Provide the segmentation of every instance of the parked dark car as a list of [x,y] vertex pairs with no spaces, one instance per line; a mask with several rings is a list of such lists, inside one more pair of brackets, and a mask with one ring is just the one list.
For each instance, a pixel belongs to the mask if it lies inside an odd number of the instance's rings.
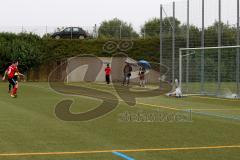
[[63,30],[59,32],[56,32],[51,35],[52,38],[59,39],[63,38],[68,39],[84,39],[89,37],[89,34],[81,28],[77,27],[68,27]]

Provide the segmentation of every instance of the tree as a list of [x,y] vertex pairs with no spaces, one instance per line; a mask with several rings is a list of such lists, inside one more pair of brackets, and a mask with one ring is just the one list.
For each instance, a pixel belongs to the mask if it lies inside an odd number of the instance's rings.
[[[147,37],[158,37],[160,33],[160,19],[158,18],[153,18],[149,20],[145,22],[145,23],[141,28],[141,35]],[[167,35],[171,35],[173,26],[173,22],[174,18],[172,17],[166,17],[165,19],[164,17],[162,24],[163,30],[163,34],[167,36]],[[175,28],[176,34],[179,33],[180,33],[180,21],[175,18]]]
[[[201,32],[199,28],[193,25],[190,25],[189,28],[189,37],[190,45],[189,43],[190,47],[196,48],[194,47],[200,47],[201,43]],[[187,27],[187,26],[188,25],[184,24],[180,26],[181,30],[181,33],[185,33],[183,34],[181,35],[184,36],[186,39]]]
[[98,32],[100,38],[120,38],[118,37],[127,38],[135,38],[139,36],[133,28],[132,25],[127,23],[123,21],[118,19],[119,18],[114,18],[114,19],[107,21],[103,21],[100,26]]
[[[7,33],[0,33],[0,66],[4,66],[7,64],[5,63],[10,63],[14,60],[19,60],[20,64],[19,68],[23,71],[27,70],[27,69],[38,65],[41,63],[43,56],[41,53],[41,38],[38,36],[31,33],[30,34],[24,33],[17,34]],[[0,68],[0,72],[2,71]]]
[[207,40],[206,45],[207,46],[218,46],[218,30],[219,24],[221,28],[222,30],[222,34],[221,32],[222,38],[222,43],[221,45],[225,46],[236,45],[236,28],[233,27],[227,24],[216,22],[214,24],[208,27],[205,31],[205,39]]

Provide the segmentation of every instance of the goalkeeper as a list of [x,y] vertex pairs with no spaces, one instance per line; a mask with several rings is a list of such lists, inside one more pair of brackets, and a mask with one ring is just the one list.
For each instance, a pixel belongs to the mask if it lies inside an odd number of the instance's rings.
[[175,79],[175,86],[172,88],[176,88],[174,91],[166,94],[168,96],[174,96],[178,98],[184,97],[183,96],[180,85],[179,84],[178,79]]

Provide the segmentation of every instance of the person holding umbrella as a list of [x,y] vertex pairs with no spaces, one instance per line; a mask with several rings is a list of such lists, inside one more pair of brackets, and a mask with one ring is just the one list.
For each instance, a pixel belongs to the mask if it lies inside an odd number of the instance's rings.
[[146,69],[150,69],[151,67],[150,63],[149,62],[144,60],[140,60],[139,62],[138,60],[138,65],[144,67]]
[[145,75],[146,69],[150,69],[151,67],[150,63],[144,60],[140,60],[139,62],[138,60],[138,65],[140,66],[139,75],[140,83],[140,87],[145,87]]
[[139,80],[140,84],[140,87],[145,87],[145,72],[146,72],[145,68],[141,66],[139,70],[139,78],[140,82]]

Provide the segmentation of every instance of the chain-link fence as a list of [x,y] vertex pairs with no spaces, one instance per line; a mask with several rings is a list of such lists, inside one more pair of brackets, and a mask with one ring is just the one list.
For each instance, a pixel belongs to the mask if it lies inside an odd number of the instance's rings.
[[[187,48],[231,46],[235,46],[239,45],[239,0],[234,0],[230,1],[226,0],[213,0],[209,1],[205,0],[196,0],[194,1],[184,0],[182,1],[173,2],[165,5],[161,5],[160,10],[160,23],[161,28],[160,33],[160,61],[171,68],[171,74],[167,75],[167,78],[173,82],[177,78],[179,78],[179,48]],[[184,82],[192,81],[191,78],[192,74],[198,75],[199,87],[199,93],[206,93],[206,87],[203,87],[205,83],[211,81],[211,86],[207,87],[208,89],[216,85],[216,90],[210,89],[212,93],[216,94],[219,87],[224,85],[223,82],[232,82],[232,86],[238,89],[229,89],[235,93],[239,93],[239,49],[227,50],[216,49],[210,53],[206,50],[202,49],[197,51],[200,52],[190,56],[186,56],[184,60],[184,67],[186,67],[184,74]],[[196,69],[193,74],[187,71],[189,70],[193,71],[194,65]],[[186,50],[184,54],[189,55],[189,50]],[[229,66],[225,64],[228,62]],[[192,59],[194,56],[194,62]],[[233,64],[233,66],[229,65]]]
[[[80,37],[75,37],[75,35],[82,34],[81,29],[87,34],[87,38],[94,39],[100,38],[117,39],[133,39],[144,38],[141,34],[141,33],[136,32],[134,29],[124,28],[124,26],[120,26],[102,27],[96,25],[92,26],[46,26],[27,26],[23,25],[21,26],[0,26],[0,32],[5,33],[13,33],[17,34],[24,33],[31,33],[39,36],[43,38],[51,38],[58,39],[62,38],[73,39],[79,38]],[[58,33],[56,32],[61,32],[62,36],[58,37],[53,33]],[[159,26],[158,29],[159,31]],[[79,30],[80,27],[80,32]]]
[[[204,47],[204,64],[201,63],[201,54],[202,50],[201,48],[181,49],[180,64],[180,80],[182,91],[186,94],[199,94],[216,96],[230,98],[237,98],[239,93],[238,81],[238,77],[240,73],[238,69],[238,65],[236,61],[239,48],[239,46],[229,46],[225,47]],[[220,49],[221,53],[221,56],[219,61],[218,53]],[[203,64],[204,70],[202,75],[201,69]]]
[[[24,25],[20,26],[0,26],[0,32],[5,32],[18,34],[21,33],[30,33],[35,34],[41,37],[47,37],[53,35],[53,33],[60,32],[69,27],[72,27],[70,26],[47,26],[49,25],[43,26],[27,26]],[[75,26],[72,28],[81,28],[92,36],[95,37],[97,32],[96,26]],[[69,35],[73,34],[74,30],[68,30],[70,32],[68,33]]]

